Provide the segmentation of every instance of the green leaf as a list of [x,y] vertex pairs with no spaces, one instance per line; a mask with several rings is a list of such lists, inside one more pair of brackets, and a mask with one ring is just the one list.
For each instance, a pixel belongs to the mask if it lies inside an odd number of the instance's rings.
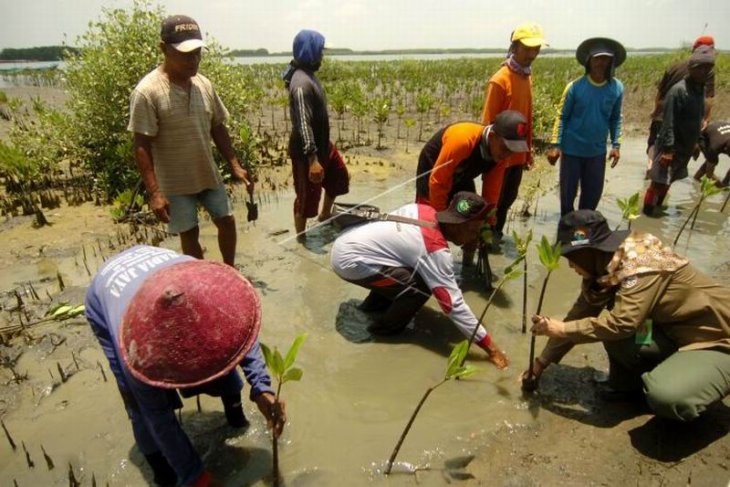
[[68,305],[63,305],[59,307],[52,313],[52,317],[58,319],[60,316],[65,315],[72,309],[72,306]]
[[268,346],[261,342],[260,343],[260,347],[266,364],[269,369],[273,371],[274,364],[273,363],[273,354],[271,350]]
[[478,367],[471,365],[465,365],[465,366],[458,368],[450,378],[465,378],[473,375],[479,371]]
[[514,269],[509,272],[504,274],[502,278],[503,281],[506,282],[512,280],[518,279],[520,277],[524,274],[524,271],[520,269]]
[[524,238],[519,236],[514,230],[513,232],[513,236],[518,255],[525,257],[527,253],[529,246],[530,242],[532,241],[533,235],[532,229],[530,229]]
[[85,305],[81,304],[74,307],[70,310],[69,309],[68,315],[69,317],[73,317],[84,313],[85,311]]
[[517,258],[510,263],[504,270],[504,274],[508,274],[512,272],[522,261],[526,259],[526,257],[524,254],[520,254]]
[[639,192],[635,192],[631,197],[625,199],[617,198],[617,203],[622,212],[622,219],[629,220],[633,220],[639,218]]
[[286,371],[286,368],[284,364],[284,359],[276,346],[273,352],[274,373],[279,377],[282,377]]
[[64,306],[68,306],[68,302],[62,302],[54,304],[50,307],[46,313],[46,316],[50,316],[54,314],[58,309]]
[[300,348],[306,339],[308,335],[305,333],[297,336],[294,340],[290,348],[287,353],[285,358],[284,363],[285,370],[290,368],[294,363],[298,354]]
[[468,347],[469,343],[468,340],[464,340],[456,345],[452,350],[448,359],[447,370],[445,376],[447,379],[453,377],[456,372],[461,368],[460,365],[462,363],[468,352]]
[[701,181],[701,190],[704,197],[709,197],[722,192],[722,189],[717,187],[714,180],[706,176],[702,176]]
[[549,271],[553,271],[559,267],[559,261],[561,254],[561,244],[556,242],[555,246],[551,246],[546,236],[543,236],[540,243],[537,246],[540,260],[544,267]]
[[300,381],[303,375],[303,370],[297,367],[293,367],[286,371],[287,372],[283,375],[282,382],[295,381]]

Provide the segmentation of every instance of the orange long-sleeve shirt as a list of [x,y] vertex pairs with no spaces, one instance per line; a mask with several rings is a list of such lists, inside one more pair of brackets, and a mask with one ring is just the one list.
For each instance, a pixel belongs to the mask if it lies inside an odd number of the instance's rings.
[[[456,183],[466,179],[473,179],[488,172],[490,178],[498,165],[489,155],[482,155],[480,148],[484,126],[473,122],[457,122],[438,131],[425,145],[419,157],[417,187],[417,195],[420,201],[425,202],[440,211],[446,209],[449,203],[449,194]],[[496,203],[496,199],[486,200],[492,204]]]
[[[527,143],[531,150],[532,144],[532,92],[531,77],[516,73],[503,65],[490,79],[485,90],[485,100],[482,117],[482,123],[486,125],[493,123],[498,114],[506,110],[514,110],[523,114],[527,120],[529,125]],[[531,157],[529,152],[514,154],[496,167],[493,171],[502,171],[499,175],[495,174],[483,180],[483,197],[489,201],[498,201],[502,186],[504,170],[508,167],[527,164]]]

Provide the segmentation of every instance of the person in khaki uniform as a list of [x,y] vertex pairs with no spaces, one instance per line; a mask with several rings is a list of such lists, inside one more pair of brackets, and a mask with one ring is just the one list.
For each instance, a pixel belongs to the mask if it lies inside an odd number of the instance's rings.
[[[608,353],[610,366],[608,386],[601,395],[608,400],[644,398],[658,416],[683,421],[693,420],[710,404],[730,395],[730,288],[715,283],[651,234],[638,232],[611,231],[604,217],[594,210],[577,210],[566,215],[559,221],[558,240],[571,268],[583,277],[581,294],[563,321],[544,316],[532,316],[532,333],[550,337],[542,353],[533,363],[533,376],[538,379],[549,364],[558,362],[575,344],[602,341]],[[528,375],[523,373],[523,387]]]

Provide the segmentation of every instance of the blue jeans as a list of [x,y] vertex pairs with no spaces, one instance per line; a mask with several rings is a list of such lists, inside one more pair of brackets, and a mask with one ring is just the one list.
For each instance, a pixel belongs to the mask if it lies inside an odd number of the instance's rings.
[[563,154],[561,159],[559,179],[560,187],[561,216],[574,211],[574,203],[580,183],[580,190],[579,209],[587,209],[596,210],[602,194],[604,183],[606,160],[606,152],[598,156],[590,157],[581,157]]

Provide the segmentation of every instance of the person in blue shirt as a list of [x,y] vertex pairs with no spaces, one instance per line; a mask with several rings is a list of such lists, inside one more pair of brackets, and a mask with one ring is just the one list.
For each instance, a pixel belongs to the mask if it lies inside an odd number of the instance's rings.
[[177,388],[184,397],[202,393],[221,397],[228,424],[242,429],[248,425],[241,406],[242,381],[235,368],[240,365],[251,388],[250,395],[277,435],[281,433],[286,420],[283,404],[276,401],[257,339],[260,325],[260,301],[251,283],[230,266],[181,255],[170,250],[147,246],[135,246],[109,259],[93,278],[85,298],[86,316],[109,362],[130,419],[137,446],[153,470],[155,484],[160,485],[208,486],[212,479],[174,414],[182,405]]
[[591,38],[582,42],[576,52],[577,61],[585,67],[586,75],[567,84],[561,99],[559,113],[555,121],[551,141],[552,145],[547,154],[548,160],[552,165],[560,158],[560,192],[561,216],[574,211],[574,202],[580,185],[579,209],[595,210],[600,200],[604,184],[607,151],[606,144],[610,135],[611,149],[607,157],[612,160],[611,167],[615,167],[620,158],[623,85],[614,75],[615,69],[626,60],[626,49],[615,40],[604,38]]

